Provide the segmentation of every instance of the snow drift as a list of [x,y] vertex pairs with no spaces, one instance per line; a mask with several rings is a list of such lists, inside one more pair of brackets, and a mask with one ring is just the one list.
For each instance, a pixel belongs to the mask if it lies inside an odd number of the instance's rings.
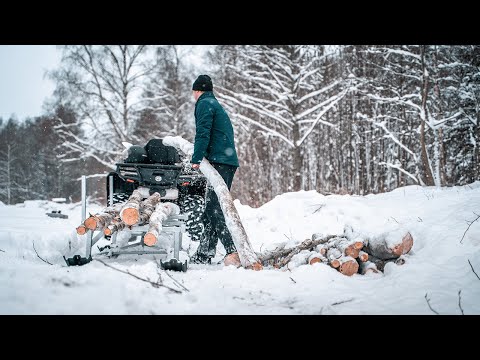
[[[383,274],[347,277],[324,264],[304,265],[285,271],[269,269],[259,272],[221,265],[191,265],[186,273],[167,273],[159,270],[153,256],[121,256],[116,259],[101,259],[114,267],[153,281],[159,278],[166,285],[180,290],[179,295],[162,287],[154,287],[95,261],[83,267],[66,267],[62,257],[84,252],[84,240],[74,232],[81,213],[79,204],[59,204],[43,201],[30,201],[15,206],[0,206],[0,313],[7,314],[435,314],[430,308],[441,314],[480,314],[480,280],[475,273],[480,274],[480,219],[472,223],[480,212],[480,181],[466,186],[446,188],[408,186],[383,194],[363,196],[336,195],[324,196],[312,190],[281,194],[260,208],[252,208],[235,200],[235,205],[255,252],[262,252],[282,244],[293,247],[315,233],[341,234],[346,224],[370,236],[385,234],[394,238],[408,229],[415,240],[403,266],[388,263]],[[68,215],[68,219],[48,218],[45,213],[52,210],[59,210]],[[192,254],[199,243],[184,240],[184,253]],[[101,209],[100,205],[88,207],[89,213]],[[220,243],[216,260],[224,257]],[[53,264],[48,265],[38,256]]]

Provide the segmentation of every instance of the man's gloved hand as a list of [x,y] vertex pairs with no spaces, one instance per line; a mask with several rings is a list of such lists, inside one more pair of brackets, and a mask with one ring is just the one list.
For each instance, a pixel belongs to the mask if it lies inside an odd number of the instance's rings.
[[192,164],[192,168],[195,170],[198,170],[200,166],[200,164]]

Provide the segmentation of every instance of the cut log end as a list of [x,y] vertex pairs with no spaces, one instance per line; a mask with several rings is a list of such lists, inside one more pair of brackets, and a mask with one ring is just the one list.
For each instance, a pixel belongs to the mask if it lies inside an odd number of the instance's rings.
[[369,257],[368,253],[364,252],[365,251],[360,251],[358,257],[361,262],[367,262],[369,258]]
[[132,225],[136,224],[139,220],[139,211],[136,209],[130,208],[126,208],[128,209],[124,209],[122,213],[122,220],[128,225]]
[[330,262],[330,266],[334,268],[338,268],[340,265],[340,261],[336,259],[335,259],[331,261]]
[[112,233],[113,233],[111,229],[107,228],[104,229],[104,234],[108,236],[112,235]]
[[309,262],[310,265],[312,265],[316,263],[320,263],[322,262],[320,258],[316,257],[312,258]]
[[96,219],[92,216],[85,220],[84,225],[90,230],[95,230],[97,227],[97,223]]
[[154,246],[156,244],[157,240],[157,239],[154,234],[148,233],[144,236],[144,244],[147,246]]
[[263,267],[261,263],[260,262],[256,262],[251,265],[247,266],[246,269],[254,270],[255,271],[259,271],[263,269]]
[[354,244],[354,248],[358,250],[361,250],[362,249],[364,245],[362,241],[356,241]]
[[357,258],[359,256],[359,252],[360,250],[354,247],[356,246],[353,245],[349,245],[345,250],[345,254],[346,256],[350,256],[354,258]]
[[413,239],[412,235],[408,232],[407,233],[402,239],[403,249],[403,253],[401,254],[406,254],[412,249],[413,245]]
[[84,235],[86,233],[87,229],[84,225],[81,225],[76,228],[76,231],[79,236],[80,235]]
[[354,260],[350,260],[341,264],[339,270],[343,275],[350,276],[358,272],[359,266],[358,262]]

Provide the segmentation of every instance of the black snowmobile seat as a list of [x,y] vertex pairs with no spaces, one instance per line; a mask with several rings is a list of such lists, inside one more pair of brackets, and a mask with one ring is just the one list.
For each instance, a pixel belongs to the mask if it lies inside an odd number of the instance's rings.
[[162,139],[152,139],[148,141],[145,147],[146,152],[148,157],[146,163],[156,164],[173,165],[180,162],[179,154],[175,148],[171,146],[164,145]]

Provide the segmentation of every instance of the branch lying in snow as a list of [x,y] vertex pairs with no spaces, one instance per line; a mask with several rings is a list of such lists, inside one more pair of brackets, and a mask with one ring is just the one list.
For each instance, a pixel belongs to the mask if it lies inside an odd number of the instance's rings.
[[426,292],[425,297],[425,298],[429,307],[431,311],[438,315],[440,314],[432,308],[429,301],[430,299],[426,296],[428,295]]
[[47,261],[40,257],[38,253],[35,248],[34,244],[34,240],[32,240],[33,247],[36,254],[38,258],[45,262],[46,263],[50,265],[54,265],[53,264]]
[[333,303],[331,306],[339,305],[345,303],[350,302],[354,300],[354,298],[352,298],[347,300],[346,300]]
[[464,315],[464,313],[463,309],[461,305],[461,291],[460,289],[458,293],[459,301],[458,305],[461,311],[462,315]]
[[460,242],[461,244],[467,232],[472,224],[480,218],[480,215],[479,215],[474,212],[475,215],[477,215],[477,218],[471,221],[467,221],[468,226],[466,230],[463,235],[461,240]]
[[480,277],[479,276],[475,271],[472,264],[471,263],[469,259],[468,260],[468,261],[472,269],[472,270],[478,279],[480,280]]
[[275,258],[286,257],[282,262],[283,266],[296,254],[303,250],[311,249],[318,245],[326,242],[330,239],[339,236],[337,235],[330,235],[314,241],[309,239],[303,242],[299,245],[293,248],[283,249],[265,255],[259,258],[262,263]]
[[94,259],[94,260],[99,262],[106,266],[122,273],[127,274],[139,280],[146,282],[150,284],[154,287],[156,288],[160,287],[164,287],[171,291],[175,292],[176,293],[182,293],[181,291],[167,286],[157,282],[153,282],[149,280],[145,279],[133,274],[128,271],[124,271],[120,269],[118,269],[100,260],[96,259]]

